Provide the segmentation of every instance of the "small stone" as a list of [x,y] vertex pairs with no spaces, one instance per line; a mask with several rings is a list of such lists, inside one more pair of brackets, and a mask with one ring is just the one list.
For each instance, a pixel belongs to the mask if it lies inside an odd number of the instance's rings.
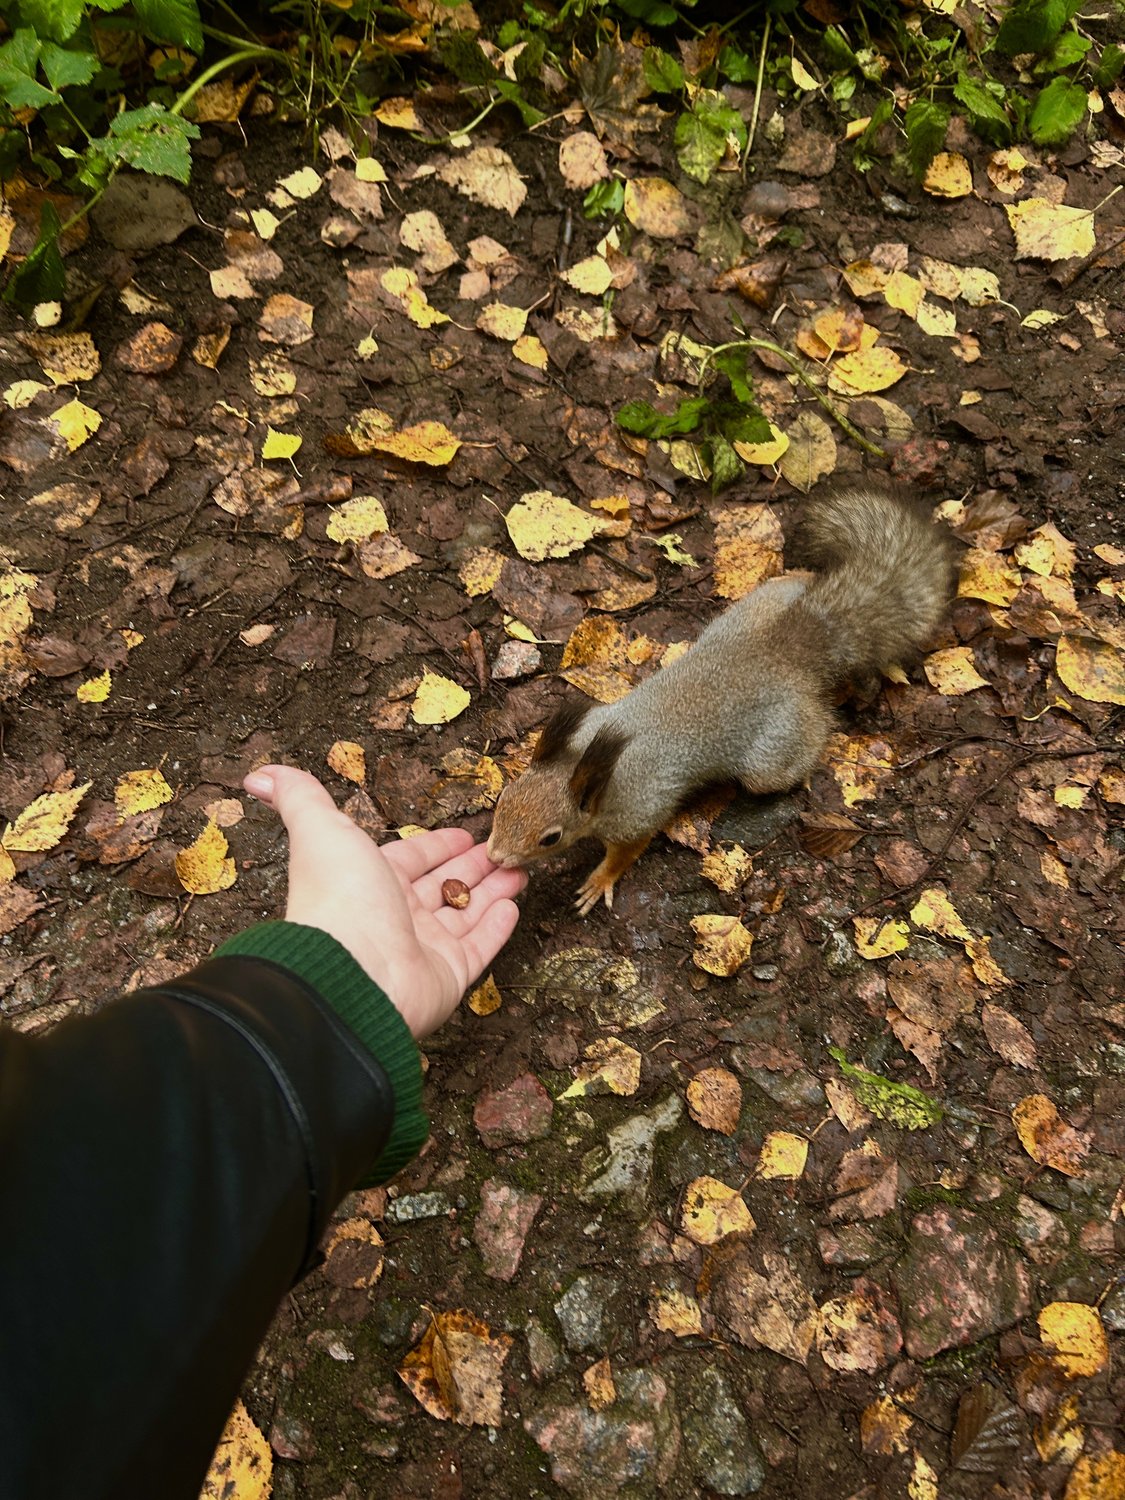
[[886,1247],[874,1230],[870,1226],[857,1223],[840,1227],[836,1229],[822,1228],[817,1231],[817,1241],[822,1260],[827,1265],[844,1269],[861,1269],[870,1266],[886,1254]]
[[309,1424],[298,1418],[279,1413],[272,1424],[269,1435],[270,1447],[278,1457],[291,1461],[308,1462],[316,1455],[317,1447]]
[[481,1186],[481,1208],[474,1225],[473,1238],[481,1253],[486,1274],[502,1281],[511,1281],[517,1272],[526,1236],[543,1202],[542,1195],[526,1192],[496,1179],[490,1179]]
[[1025,1194],[1021,1194],[1016,1202],[1015,1233],[1029,1258],[1038,1265],[1050,1265],[1068,1250],[1069,1237],[1062,1219],[1052,1211]]
[[562,1351],[557,1341],[538,1320],[532,1319],[527,1324],[525,1330],[528,1347],[528,1357],[533,1377],[537,1380],[556,1374],[563,1368],[565,1361]]
[[751,972],[754,978],[762,982],[771,983],[777,980],[780,974],[779,965],[772,963],[753,966]]
[[404,1223],[447,1215],[452,1211],[453,1206],[446,1194],[439,1192],[428,1192],[402,1196],[388,1201],[386,1212],[386,1221],[393,1223]]
[[860,969],[864,961],[859,957],[851,940],[843,929],[834,929],[829,934],[823,950],[824,962],[830,973],[836,976],[845,976]]
[[550,1131],[554,1105],[550,1095],[534,1074],[526,1073],[519,1076],[505,1088],[480,1094],[474,1110],[474,1122],[485,1145],[491,1147],[545,1138]]
[[556,1302],[554,1309],[562,1329],[566,1345],[573,1351],[603,1351],[609,1335],[609,1302],[618,1289],[618,1283],[610,1278],[594,1273],[579,1276],[563,1297]]
[[494,680],[510,680],[529,675],[539,669],[542,659],[540,650],[531,643],[512,640],[503,643],[497,652],[490,674]]
[[1118,1282],[1117,1286],[1105,1298],[1101,1305],[1101,1318],[1106,1328],[1112,1332],[1125,1332],[1125,1282]]
[[551,1460],[552,1480],[565,1491],[588,1500],[602,1500],[607,1493],[627,1488],[627,1494],[663,1494],[677,1462],[681,1445],[680,1427],[666,1381],[648,1369],[632,1369],[616,1375],[617,1401],[605,1411],[595,1412],[585,1403],[572,1404],[556,1399],[525,1420],[525,1427]]
[[765,1468],[746,1419],[722,1373],[713,1366],[705,1366],[693,1372],[683,1386],[677,1381],[677,1393],[680,1398],[682,1427],[693,1475],[709,1490],[723,1496],[740,1496],[757,1492],[765,1479]]
[[746,1059],[743,1048],[737,1047],[732,1050],[732,1062],[736,1070],[753,1083],[788,1113],[824,1109],[825,1099],[823,1088],[813,1075],[803,1070],[785,1072],[753,1066],[745,1067]]
[[683,1114],[683,1101],[676,1095],[670,1095],[651,1110],[631,1117],[609,1132],[605,1148],[589,1153],[584,1162],[584,1180],[579,1192],[584,1199],[619,1196],[631,1200],[633,1207],[644,1209],[651,1183],[656,1135],[674,1128]]

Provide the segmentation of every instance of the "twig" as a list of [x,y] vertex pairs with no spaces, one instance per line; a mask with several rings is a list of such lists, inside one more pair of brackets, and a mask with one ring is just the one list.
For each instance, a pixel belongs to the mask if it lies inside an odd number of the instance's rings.
[[768,12],[765,21],[752,112],[748,133],[747,144],[743,159],[745,163],[753,146],[759,114],[764,78],[764,70],[770,29],[771,17]]

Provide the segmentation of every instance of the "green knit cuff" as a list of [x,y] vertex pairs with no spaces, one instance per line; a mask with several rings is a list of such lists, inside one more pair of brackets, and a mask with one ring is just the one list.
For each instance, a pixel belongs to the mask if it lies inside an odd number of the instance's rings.
[[311,986],[357,1036],[388,1076],[396,1100],[392,1133],[376,1162],[357,1186],[369,1186],[387,1181],[417,1154],[429,1134],[429,1122],[422,1105],[422,1073],[418,1049],[401,1014],[340,942],[321,929],[284,921],[273,921],[257,924],[223,943],[212,956],[240,955],[265,958],[290,970]]

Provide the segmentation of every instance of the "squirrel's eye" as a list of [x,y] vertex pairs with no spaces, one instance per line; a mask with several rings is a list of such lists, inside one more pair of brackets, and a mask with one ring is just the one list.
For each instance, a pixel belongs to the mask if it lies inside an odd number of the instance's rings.
[[557,843],[561,837],[561,829],[553,829],[544,835],[539,842],[541,847],[549,847]]

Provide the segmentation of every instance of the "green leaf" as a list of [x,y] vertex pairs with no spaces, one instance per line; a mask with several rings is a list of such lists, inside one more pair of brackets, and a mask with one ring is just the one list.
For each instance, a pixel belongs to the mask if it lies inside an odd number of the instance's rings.
[[29,107],[37,109],[61,101],[58,94],[40,84],[35,77],[41,48],[40,40],[30,28],[19,28],[7,42],[0,46],[0,99],[14,109]]
[[1111,43],[1103,48],[1097,67],[1093,71],[1093,82],[1100,87],[1108,87],[1115,83],[1125,66],[1125,49],[1115,43]]
[[1073,30],[1062,33],[1049,54],[1034,67],[1037,74],[1062,72],[1075,67],[1080,64],[1092,45],[1092,40]]
[[1008,118],[1002,106],[989,90],[975,78],[962,71],[958,76],[953,91],[955,96],[973,122],[987,122],[1008,129]]
[[709,89],[699,90],[693,103],[693,109],[704,121],[725,135],[733,135],[741,147],[745,147],[748,137],[746,125],[741,113],[728,102],[722,93]]
[[752,403],[754,398],[753,388],[747,377],[748,350],[744,348],[736,348],[723,351],[712,358],[712,366],[727,377],[736,400],[746,404]]
[[525,126],[529,128],[541,122],[547,116],[528,102],[524,96],[521,84],[505,79],[496,79],[492,86],[498,94],[517,108]]
[[77,29],[82,19],[85,7],[82,0],[20,0],[19,9],[22,20],[30,26],[41,39],[49,39],[58,42],[67,40]]
[[726,152],[726,136],[694,111],[687,111],[678,118],[675,131],[675,142],[679,163],[686,174],[705,185]]
[[105,178],[99,174],[106,167],[127,165],[137,170],[170,177],[186,185],[190,179],[191,161],[189,139],[199,138],[200,132],[197,126],[156,103],[119,113],[111,123],[108,135],[92,141],[89,148],[90,166],[81,174],[84,181],[92,185]]
[[61,225],[56,209],[50,200],[44,200],[41,209],[40,230],[34,247],[9,280],[3,292],[3,301],[25,307],[30,307],[42,302],[61,300],[65,290],[65,271],[58,242]]
[[749,408],[723,420],[721,424],[723,433],[731,442],[762,443],[770,441],[773,436],[769,421],[755,403],[751,403]]
[[846,70],[857,66],[857,56],[838,27],[829,25],[823,35],[823,43],[829,63],[834,70]]
[[849,1084],[863,1105],[875,1115],[901,1129],[916,1130],[932,1126],[943,1117],[944,1111],[938,1103],[924,1092],[909,1085],[894,1082],[848,1063],[843,1050],[830,1046],[829,1053],[836,1060]]
[[660,0],[616,0],[616,8],[632,18],[653,26],[671,26],[680,18],[676,9]]
[[1029,53],[1044,53],[1051,47],[1067,23],[1080,7],[1083,0],[1017,0],[1007,11],[996,37],[996,50],[1007,56]]
[[40,61],[51,87],[57,91],[69,86],[87,84],[101,67],[100,60],[93,52],[76,48],[63,48],[52,42],[45,42],[42,47]]
[[721,48],[717,60],[720,74],[732,82],[742,84],[756,81],[758,68],[757,62],[744,52],[729,44],[724,44]]
[[198,55],[203,51],[203,33],[197,0],[134,0],[134,8],[146,35],[155,40],[185,47]]
[[944,143],[951,113],[947,107],[928,100],[917,99],[908,107],[905,117],[908,159],[912,170],[920,180],[930,163]]
[[657,47],[647,47],[643,54],[643,69],[646,82],[651,90],[658,93],[679,93],[684,88],[685,80],[684,70],[679,60],[669,53]]
[[1085,116],[1088,106],[1086,90],[1063,77],[1057,77],[1041,91],[1037,98],[1030,117],[1029,132],[1032,140],[1038,145],[1051,146],[1064,144]]
[[716,434],[707,445],[707,455],[711,471],[711,487],[713,494],[740,478],[745,471],[745,466],[733,447],[722,434]]
[[624,200],[624,183],[620,179],[614,178],[601,181],[593,185],[586,193],[583,200],[583,211],[586,218],[616,217],[622,211]]
[[616,423],[625,430],[637,435],[657,439],[686,434],[695,430],[710,410],[712,403],[705,397],[687,398],[680,402],[675,413],[668,415],[661,414],[646,401],[627,402],[616,414]]

